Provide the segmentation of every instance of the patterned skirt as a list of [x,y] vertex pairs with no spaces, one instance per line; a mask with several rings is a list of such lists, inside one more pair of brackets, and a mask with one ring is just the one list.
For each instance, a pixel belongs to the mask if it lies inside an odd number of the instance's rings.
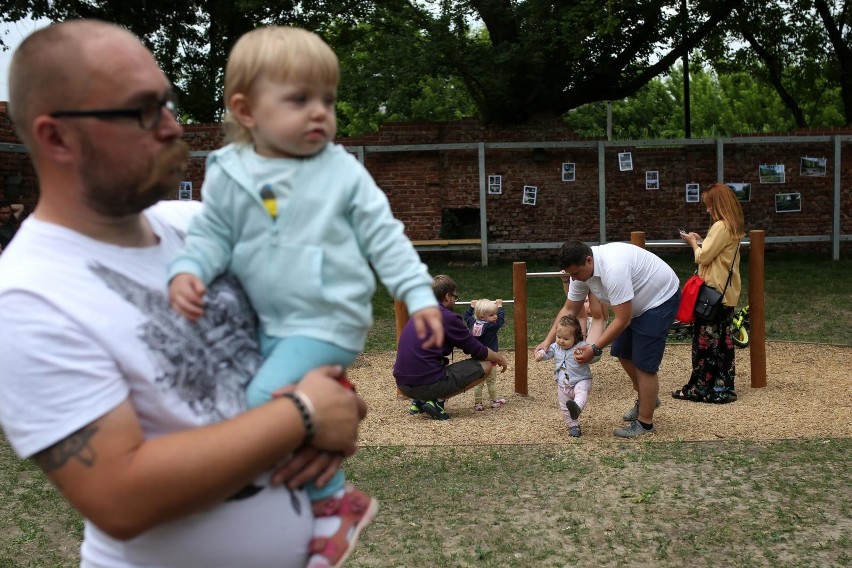
[[675,398],[707,403],[728,403],[737,400],[735,389],[736,370],[735,365],[735,348],[732,338],[732,321],[734,309],[726,307],[723,319],[719,322],[705,322],[697,319],[693,326],[692,347],[692,372],[688,383],[674,394]]

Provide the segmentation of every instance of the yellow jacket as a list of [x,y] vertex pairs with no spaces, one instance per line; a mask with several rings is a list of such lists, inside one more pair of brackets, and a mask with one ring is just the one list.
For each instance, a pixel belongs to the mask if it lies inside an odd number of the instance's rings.
[[732,278],[723,298],[723,305],[730,307],[736,307],[741,292],[740,261],[740,256],[738,252],[738,239],[732,236],[723,221],[716,221],[711,227],[701,246],[696,249],[694,255],[699,274],[707,284],[715,288],[721,292],[725,287],[732,262],[734,262]]

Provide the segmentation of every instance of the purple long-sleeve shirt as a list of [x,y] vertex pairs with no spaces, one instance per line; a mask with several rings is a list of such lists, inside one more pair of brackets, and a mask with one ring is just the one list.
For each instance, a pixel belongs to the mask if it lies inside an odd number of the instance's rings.
[[393,369],[393,374],[398,384],[412,387],[436,383],[445,377],[444,369],[454,348],[460,349],[465,353],[478,360],[485,360],[488,355],[488,349],[472,336],[460,315],[440,305],[444,330],[444,347],[435,347],[424,350],[421,346],[423,340],[417,337],[412,319],[405,325],[400,335],[396,359]]

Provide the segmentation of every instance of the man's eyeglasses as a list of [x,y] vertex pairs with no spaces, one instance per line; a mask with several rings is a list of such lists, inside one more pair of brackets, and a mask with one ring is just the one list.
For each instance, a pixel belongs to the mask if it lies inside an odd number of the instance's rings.
[[457,301],[459,298],[458,294],[452,293],[448,294],[452,297]]
[[104,120],[127,118],[136,119],[143,130],[151,130],[157,127],[162,117],[162,109],[166,108],[169,113],[176,117],[178,103],[176,93],[169,91],[161,99],[153,99],[143,102],[141,106],[132,108],[76,110],[63,110],[51,112],[49,116],[56,118],[82,118],[89,117]]

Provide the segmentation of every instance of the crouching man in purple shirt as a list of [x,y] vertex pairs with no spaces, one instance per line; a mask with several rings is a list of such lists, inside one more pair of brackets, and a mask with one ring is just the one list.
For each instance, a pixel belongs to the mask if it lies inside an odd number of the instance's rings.
[[[444,327],[444,339],[443,346],[427,348],[422,347],[423,339],[418,337],[412,321],[408,322],[401,331],[393,373],[398,389],[413,400],[409,409],[410,414],[427,413],[432,419],[445,420],[451,418],[444,410],[444,403],[447,398],[464,392],[483,382],[495,364],[504,372],[508,366],[505,356],[488,348],[473,337],[460,316],[452,310],[459,297],[456,283],[448,275],[438,275],[433,278],[433,291],[439,303]],[[455,347],[472,357],[450,365],[449,361]]]

